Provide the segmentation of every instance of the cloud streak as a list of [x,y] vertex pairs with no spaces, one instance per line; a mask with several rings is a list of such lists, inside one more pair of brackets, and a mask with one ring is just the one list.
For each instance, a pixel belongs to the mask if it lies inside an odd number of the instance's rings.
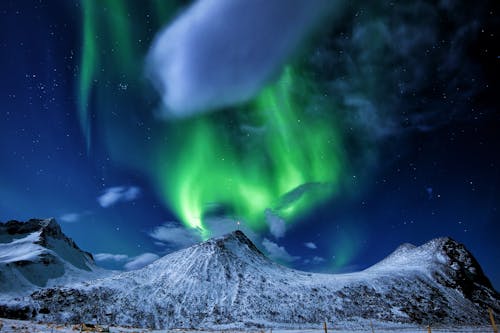
[[[471,97],[479,93],[478,85],[469,76],[480,78],[481,74],[470,55],[468,48],[475,47],[473,43],[479,31],[478,19],[481,9],[459,2],[442,1],[435,4],[423,1],[390,3],[374,3],[368,5],[366,12],[374,11],[381,14],[374,16],[359,12],[356,5],[351,9],[356,11],[356,24],[344,25],[341,34],[329,36],[327,41],[321,44],[311,58],[311,63],[318,72],[322,71],[329,80],[326,84],[329,98],[334,100],[346,128],[359,129],[369,140],[383,140],[396,135],[421,131],[429,131],[448,124],[451,120],[467,116],[470,111]],[[439,90],[434,94],[428,93],[430,76]],[[467,19],[452,13],[468,12]],[[443,26],[442,21],[445,17],[450,19],[447,25]]]
[[[202,231],[197,229],[188,228],[176,222],[167,222],[154,228],[148,235],[154,239],[156,245],[169,247],[172,249],[178,249],[187,247],[203,241]],[[204,223],[208,230],[210,230],[210,237],[218,237],[232,232],[238,229],[242,231],[254,242],[259,242],[260,240],[257,234],[253,231],[244,223],[237,224],[236,220],[226,217],[216,217],[214,216],[205,218]]]
[[66,213],[58,217],[58,221],[59,220],[66,223],[75,223],[81,221],[82,218],[84,217],[93,214],[89,211],[85,211],[83,212],[74,212]]
[[127,263],[124,266],[125,269],[130,271],[131,270],[136,270],[144,267],[152,263],[158,259],[160,258],[157,254],[151,253],[144,253],[142,254],[137,256],[133,258]]
[[331,5],[330,0],[272,0],[198,0],[157,36],[151,47],[147,60],[147,73],[162,96],[163,102],[169,115],[184,116],[247,101],[255,95],[269,79],[275,75],[319,19],[329,12]]
[[102,253],[98,253],[93,256],[96,261],[101,262],[107,261],[118,262],[124,262],[128,260],[129,260],[129,256],[124,254],[120,254]]
[[306,264],[318,265],[323,263],[326,262],[326,259],[322,257],[318,256],[313,256],[315,257],[305,259],[304,258],[303,263]]
[[283,219],[278,215],[271,210],[270,209],[266,209],[265,214],[265,220],[268,224],[270,233],[276,238],[280,238],[284,237],[286,230],[286,225],[284,219]]
[[174,222],[167,222],[162,225],[154,228],[148,235],[157,241],[162,243],[166,243],[174,246],[178,248],[186,247],[192,245],[201,241],[200,233],[194,229],[188,229]]
[[282,246],[280,246],[277,244],[271,241],[266,238],[264,238],[262,242],[262,246],[264,247],[270,258],[271,258],[278,261],[288,262],[292,262],[297,260],[301,258],[299,257],[290,255],[286,249]]
[[315,243],[311,242],[308,242],[304,243],[304,246],[308,248],[313,250],[316,249],[317,249],[317,245]]
[[139,187],[132,186],[126,187],[128,186],[118,186],[116,187],[112,187],[105,189],[101,195],[97,199],[100,206],[104,208],[107,208],[116,204],[120,202],[127,202],[132,201],[136,199],[140,196],[141,192]]
[[155,261],[161,257],[156,254],[147,252],[137,256],[131,257],[125,254],[99,253],[93,255],[94,259],[98,262],[105,263],[124,264],[122,268],[129,271],[132,270],[136,270],[144,267]]

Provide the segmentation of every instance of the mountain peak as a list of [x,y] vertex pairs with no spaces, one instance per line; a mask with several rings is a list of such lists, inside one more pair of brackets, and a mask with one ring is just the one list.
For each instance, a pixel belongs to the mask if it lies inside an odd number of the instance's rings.
[[0,223],[0,231],[6,232],[9,235],[29,233],[37,231],[44,231],[48,232],[52,234],[62,234],[61,229],[59,225],[54,218],[40,219],[36,219],[32,218],[25,222],[15,220],[11,220],[5,223]]
[[[53,247],[49,243],[49,238],[62,241],[67,244],[75,250],[83,252],[72,239],[66,236],[62,231],[61,227],[54,218],[39,219],[33,218],[25,222],[14,220],[9,221],[2,225],[0,222],[0,233],[5,232],[11,236],[20,235],[37,232],[40,232],[39,239],[36,243],[44,247],[49,248]],[[93,257],[89,252],[84,252],[90,259],[93,264]]]
[[246,235],[240,230],[235,230],[231,232],[224,235],[207,240],[205,243],[211,244],[215,244],[218,248],[225,248],[246,247],[252,252],[259,255],[264,256],[264,255]]
[[[410,244],[403,244],[383,260],[367,269],[368,271],[387,270],[391,270],[396,268],[399,270],[425,270],[451,277],[454,284],[449,286],[462,290],[468,297],[476,289],[475,285],[480,285],[493,290],[492,284],[483,272],[479,264],[470,251],[468,251],[464,245],[456,241],[450,237],[441,237],[433,239],[418,247]],[[450,284],[447,279],[438,279],[442,284]]]
[[[187,281],[197,281],[200,283],[207,281],[218,280],[220,284],[231,283],[232,279],[241,274],[250,274],[250,272],[257,274],[262,270],[268,269],[277,265],[266,257],[252,242],[243,232],[237,230],[227,234],[209,239],[201,243],[192,246],[166,255],[145,268],[148,272],[147,275],[153,275],[160,271],[161,279],[164,279],[175,276],[175,279],[181,279]],[[142,282],[142,274],[138,270],[126,273],[131,279],[140,278]]]
[[491,283],[484,273],[479,263],[470,251],[462,244],[449,237],[443,237],[432,240],[427,244],[435,242],[437,250],[446,255],[447,259],[447,263],[450,270],[449,274],[453,276],[458,283],[458,287],[466,294],[470,296],[475,289],[474,285],[478,284],[493,290],[493,287]]
[[61,228],[54,218],[46,219],[31,219],[25,222],[13,220],[0,224],[0,291],[4,293],[19,290],[28,291],[38,287],[42,287],[64,281],[76,281],[93,276],[97,269],[91,254],[80,249],[73,240],[68,237],[62,232]]
[[217,241],[231,241],[235,240],[242,243],[247,244],[249,243],[253,244],[247,236],[240,230],[235,230],[231,232],[221,236],[212,238],[212,240]]
[[52,218],[42,219],[31,219],[27,222],[34,221],[32,222],[37,223],[43,228],[60,228],[59,224],[56,222],[55,218],[51,217]]

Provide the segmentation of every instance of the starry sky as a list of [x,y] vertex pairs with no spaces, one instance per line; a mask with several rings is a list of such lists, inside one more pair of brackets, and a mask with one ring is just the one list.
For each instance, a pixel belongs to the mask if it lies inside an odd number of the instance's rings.
[[308,271],[339,273],[364,269],[382,259],[403,242],[419,245],[435,237],[450,236],[471,249],[496,288],[500,286],[499,246],[500,222],[500,116],[498,102],[500,65],[499,16],[490,0],[481,4],[446,1],[398,1],[375,4],[369,1],[305,2],[301,0],[251,1],[204,0],[196,2],[173,0],[81,0],[0,1],[0,65],[3,78],[0,82],[0,220],[56,217],[63,229],[82,248],[93,253],[99,265],[115,269],[136,269],[172,251],[239,228],[245,231],[261,250],[284,265]]

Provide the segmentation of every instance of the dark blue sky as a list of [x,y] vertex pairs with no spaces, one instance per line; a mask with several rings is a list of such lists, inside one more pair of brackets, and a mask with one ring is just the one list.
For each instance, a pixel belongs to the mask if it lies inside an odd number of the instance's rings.
[[[281,261],[300,269],[331,272],[363,269],[380,260],[402,243],[421,244],[435,237],[449,236],[466,245],[476,257],[498,290],[500,283],[500,269],[498,265],[500,224],[500,115],[498,105],[500,55],[498,51],[498,15],[489,1],[474,11],[465,5],[446,10],[431,1],[417,2],[436,16],[437,25],[430,25],[437,37],[431,40],[394,41],[399,49],[406,48],[410,51],[404,57],[388,49],[367,45],[368,55],[358,46],[352,26],[358,27],[357,32],[374,28],[358,18],[359,12],[396,31],[426,34],[423,26],[413,22],[412,15],[382,15],[380,8],[360,2],[347,10],[341,25],[326,33],[302,55],[316,74],[320,83],[332,77],[342,77],[342,85],[333,80],[330,87],[343,94],[361,94],[373,107],[377,119],[358,121],[351,129],[349,121],[343,122],[346,140],[346,152],[354,166],[344,175],[343,190],[288,227],[284,237],[274,239],[269,231],[256,232],[255,239],[270,239],[291,257]],[[163,204],[150,178],[131,164],[150,163],[146,159],[127,164],[114,157],[106,143],[106,130],[93,133],[91,149],[87,148],[78,113],[78,81],[81,77],[82,13],[78,2],[62,1],[7,1],[0,2],[0,67],[3,78],[0,82],[0,221],[23,220],[33,217],[56,217],[65,232],[82,248],[93,253],[123,254],[129,257],[101,263],[110,267],[120,267],[142,253],[150,252],[161,255],[179,247],[181,242],[168,244],[169,237],[152,237],[153,231],[167,222],[164,232],[178,233],[181,227],[177,216]],[[115,123],[138,122],[147,126],[163,121],[154,117],[152,108],[138,113],[125,113]],[[123,90],[135,95],[141,90],[112,85],[104,98],[118,101]],[[150,27],[132,14],[132,27],[139,27],[150,41],[159,29]],[[378,79],[373,87],[369,87],[365,71],[372,63]],[[133,137],[148,149],[148,133]],[[398,89],[385,87],[384,82],[402,82]],[[412,71],[412,79],[406,79],[407,71]],[[349,118],[349,110],[339,116]],[[101,70],[108,70],[104,62]],[[349,65],[355,63],[355,72]]]

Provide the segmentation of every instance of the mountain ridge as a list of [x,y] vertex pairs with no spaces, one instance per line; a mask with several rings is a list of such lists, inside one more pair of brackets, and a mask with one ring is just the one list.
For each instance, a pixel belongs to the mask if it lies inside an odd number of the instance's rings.
[[235,231],[169,254],[139,270],[120,273],[98,279],[65,286],[39,289],[15,302],[17,309],[27,318],[48,322],[95,322],[153,328],[208,328],[213,329],[259,327],[281,327],[285,328],[314,327],[325,320],[345,326],[368,325],[369,320],[393,324],[400,323],[424,324],[433,323],[459,325],[484,324],[488,318],[486,308],[491,307],[496,314],[500,313],[500,298],[470,252],[461,244],[447,237],[432,240],[418,247],[403,245],[379,263],[361,272],[342,274],[325,274],[304,272],[285,267],[269,259],[240,231]]
[[0,224],[0,298],[9,297],[9,295],[26,294],[39,288],[61,284],[67,284],[78,281],[94,278],[103,274],[106,271],[97,267],[91,254],[80,249],[73,240],[66,236],[53,218],[47,219],[31,219],[25,222],[13,220]]

